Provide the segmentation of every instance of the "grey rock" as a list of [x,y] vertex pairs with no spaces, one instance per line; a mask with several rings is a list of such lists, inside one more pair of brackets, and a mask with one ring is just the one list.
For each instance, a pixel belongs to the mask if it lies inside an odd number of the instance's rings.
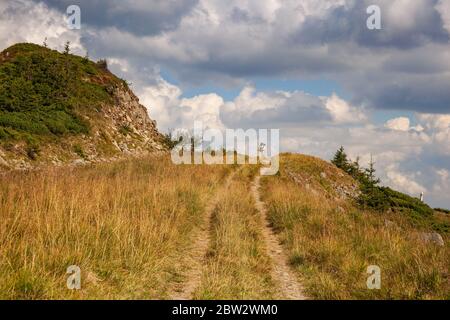
[[420,236],[421,240],[425,242],[426,243],[433,243],[439,246],[444,246],[444,241],[442,237],[439,233],[435,232],[430,232],[432,233],[421,233]]
[[73,161],[72,164],[75,165],[84,165],[86,163],[85,160],[81,159],[77,159]]

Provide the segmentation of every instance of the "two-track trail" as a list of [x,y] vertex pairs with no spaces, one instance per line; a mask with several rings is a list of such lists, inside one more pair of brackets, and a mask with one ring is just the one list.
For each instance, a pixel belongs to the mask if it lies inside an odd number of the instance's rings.
[[186,275],[185,274],[186,281],[175,286],[175,287],[169,295],[171,300],[187,300],[191,299],[196,288],[200,285],[202,276],[203,267],[210,240],[210,229],[213,212],[218,204],[219,198],[218,196],[220,192],[226,192],[232,180],[236,173],[236,171],[232,171],[228,176],[223,186],[222,185],[209,202],[206,208],[202,224],[199,226],[196,234],[192,251],[187,257],[189,260],[189,269]]
[[[188,300],[198,296],[199,292],[215,292],[216,296],[221,292],[225,292],[226,297],[237,298],[242,297],[240,292],[236,291],[237,296],[229,295],[229,291],[220,291],[216,286],[231,288],[238,288],[239,281],[246,279],[253,282],[253,286],[248,287],[244,286],[245,290],[254,289],[256,294],[249,297],[271,297],[277,299],[302,300],[306,298],[296,275],[290,268],[287,257],[276,235],[268,224],[267,211],[264,204],[261,200],[260,190],[260,177],[256,175],[255,179],[240,177],[239,170],[235,170],[227,177],[226,181],[216,192],[207,206],[203,221],[196,231],[191,249],[186,253],[184,265],[186,266],[183,276],[184,281],[176,284],[169,295],[172,300]],[[233,246],[248,246],[251,241],[259,248],[259,254],[266,257],[268,267],[262,271],[256,268],[255,272],[264,272],[258,276],[241,275],[235,267],[239,266],[249,268],[248,262],[249,254],[245,249],[235,251],[239,256],[229,256],[223,260],[216,260],[206,255],[213,245],[215,251],[219,250],[216,245],[228,243],[233,240]],[[232,228],[229,224],[217,226],[217,215],[215,220],[215,209],[220,210],[221,221],[234,221],[237,229],[251,221],[250,230],[244,231],[253,234],[258,234],[253,238],[242,234],[230,232],[230,229],[216,229],[225,227]],[[232,269],[243,277],[236,281],[236,285],[225,285],[213,281],[230,271],[227,267]],[[236,187],[243,192],[247,191],[247,197],[237,198],[232,193],[224,198],[236,204],[237,208],[247,208],[239,214],[233,206],[222,203],[224,193],[236,191]],[[228,263],[231,258],[233,262],[226,267],[221,262]],[[238,203],[243,201],[248,205],[239,207]],[[218,233],[222,236],[221,240],[216,239]],[[262,288],[269,288],[268,292]],[[222,270],[220,266],[226,268]]]
[[307,299],[303,292],[303,289],[296,276],[289,266],[288,262],[288,258],[278,240],[277,236],[269,225],[267,214],[267,210],[264,203],[261,199],[260,188],[260,176],[256,176],[251,187],[256,207],[260,214],[262,229],[262,234],[268,254],[273,264],[272,275],[274,282],[278,285],[282,299],[295,300],[303,300]]

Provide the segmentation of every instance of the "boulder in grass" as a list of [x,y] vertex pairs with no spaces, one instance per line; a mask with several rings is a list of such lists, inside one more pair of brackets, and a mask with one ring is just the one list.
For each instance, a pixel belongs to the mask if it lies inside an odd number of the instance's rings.
[[421,240],[425,242],[426,243],[433,243],[439,246],[444,246],[444,241],[442,237],[439,233],[435,232],[430,232],[432,233],[421,233],[420,236]]

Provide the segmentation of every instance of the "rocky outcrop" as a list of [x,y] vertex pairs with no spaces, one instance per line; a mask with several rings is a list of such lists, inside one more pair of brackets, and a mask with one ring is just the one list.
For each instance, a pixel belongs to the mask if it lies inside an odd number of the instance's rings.
[[163,138],[156,128],[156,121],[150,119],[146,108],[139,103],[139,99],[135,96],[133,92],[124,86],[114,88],[113,94],[115,102],[113,105],[106,105],[103,109],[104,117],[109,120],[107,125],[108,133],[111,138],[114,145],[121,153],[133,153],[145,151],[164,151],[166,148],[163,143]]
[[[302,186],[308,190],[313,194],[323,193],[329,197],[339,200],[355,199],[359,197],[360,193],[359,186],[356,181],[352,181],[352,183],[344,183],[341,181],[335,181],[324,172],[320,172],[319,177],[303,172],[296,172],[292,169],[288,168],[285,168],[285,171],[288,177],[292,179],[298,185]],[[330,188],[325,188],[324,183],[320,184],[320,180],[325,181]]]
[[91,125],[90,134],[86,134],[66,137],[54,142],[41,142],[36,150],[29,150],[29,146],[23,142],[12,142],[0,145],[0,170],[23,169],[30,169],[36,167],[51,165],[61,166],[67,164],[77,165],[98,162],[111,161],[129,156],[140,156],[151,153],[163,153],[168,151],[164,141],[164,137],[157,131],[156,122],[149,117],[146,107],[140,104],[139,100],[125,84],[120,84],[109,89],[114,102],[106,104],[92,112],[81,113],[80,115]]
[[93,162],[108,161],[127,156],[139,156],[148,153],[158,153],[167,151],[164,137],[158,132],[155,121],[150,119],[145,108],[130,89],[126,81],[116,76],[108,70],[106,61],[94,62],[85,57],[64,53],[31,43],[18,43],[0,52],[0,77],[3,81],[0,89],[0,170],[17,169],[28,169],[47,165],[82,164]]

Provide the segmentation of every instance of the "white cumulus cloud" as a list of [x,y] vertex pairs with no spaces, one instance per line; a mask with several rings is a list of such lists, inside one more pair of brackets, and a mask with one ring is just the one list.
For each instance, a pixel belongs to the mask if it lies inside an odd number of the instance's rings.
[[408,131],[410,128],[410,119],[406,117],[400,117],[386,121],[385,127],[391,129],[391,130],[404,131]]

